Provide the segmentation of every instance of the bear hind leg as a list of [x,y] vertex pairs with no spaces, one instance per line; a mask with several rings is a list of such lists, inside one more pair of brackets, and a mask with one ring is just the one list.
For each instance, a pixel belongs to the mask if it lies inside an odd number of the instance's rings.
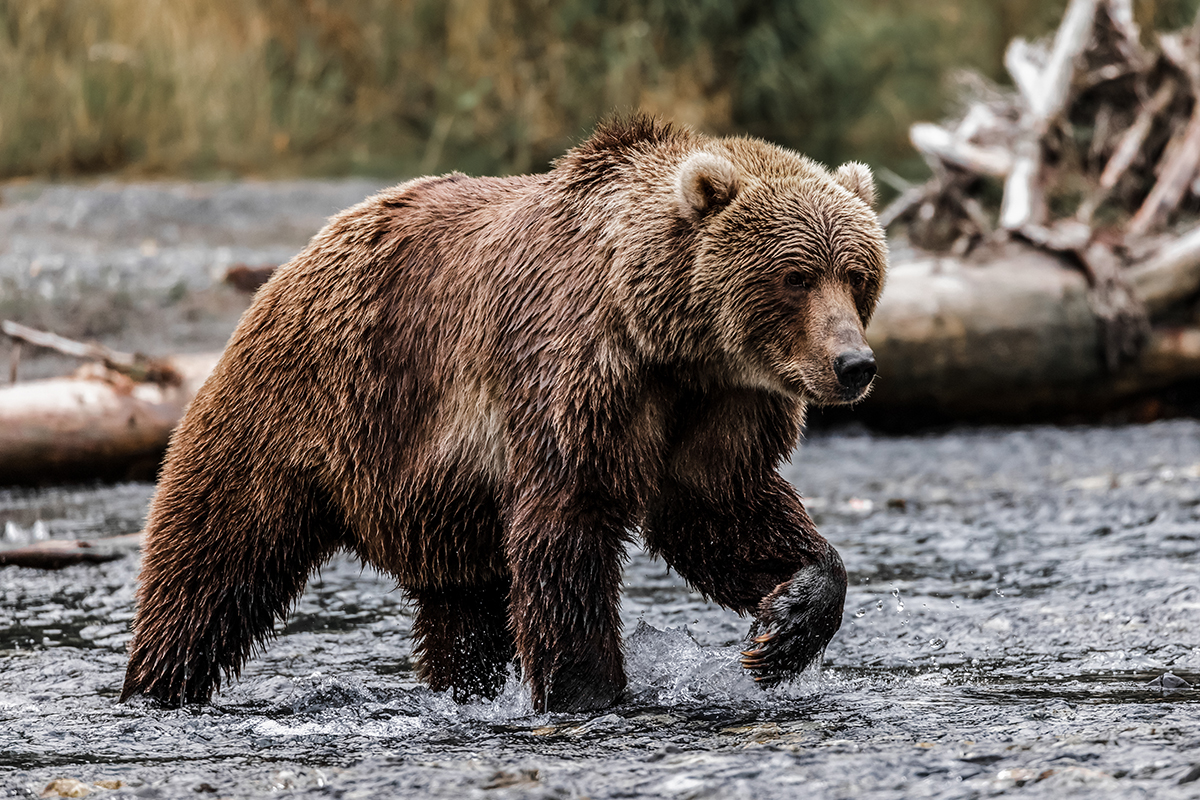
[[417,606],[413,630],[417,642],[414,652],[418,657],[417,676],[435,691],[452,690],[454,701],[461,703],[472,697],[495,698],[503,688],[508,666],[515,658],[515,645],[508,623],[509,581],[506,577],[472,585],[453,585],[409,591]]
[[196,504],[195,495],[168,484],[161,487],[148,523],[134,631],[121,700],[143,693],[169,706],[207,701],[225,678],[237,677],[245,660],[272,635],[275,621],[283,619],[304,588],[309,575],[346,542],[343,519],[324,495],[301,486],[278,487],[266,509],[248,499],[240,503],[223,494],[221,505]]

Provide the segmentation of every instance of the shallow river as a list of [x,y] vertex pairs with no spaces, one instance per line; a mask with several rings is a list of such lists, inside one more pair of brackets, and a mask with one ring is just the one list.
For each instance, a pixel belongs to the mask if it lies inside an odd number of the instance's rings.
[[[515,679],[494,703],[459,706],[415,683],[410,663],[409,610],[390,582],[346,559],[335,559],[313,581],[279,637],[212,705],[165,712],[140,701],[117,705],[138,564],[134,557],[51,572],[0,567],[0,797],[36,797],[55,779],[54,791],[91,789],[93,797],[580,797],[761,798],[1068,797],[1200,797],[1200,690],[1171,686],[1200,680],[1200,424],[1179,421],[1134,427],[989,429],[900,439],[839,431],[811,436],[786,469],[851,572],[845,619],[819,671],[780,689],[760,692],[735,664],[747,622],[702,601],[659,561],[631,552],[623,602],[630,690],[624,702],[602,715],[536,715]],[[0,492],[0,518],[6,544],[35,538],[94,538],[134,532],[142,525],[150,484]]]

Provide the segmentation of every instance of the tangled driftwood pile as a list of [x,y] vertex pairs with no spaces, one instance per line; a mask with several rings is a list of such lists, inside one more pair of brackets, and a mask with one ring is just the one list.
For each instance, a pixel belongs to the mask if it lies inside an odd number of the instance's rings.
[[[1194,324],[1194,302],[1200,287],[1200,19],[1188,30],[1143,37],[1134,21],[1131,0],[1072,0],[1054,37],[1041,43],[1013,40],[1004,60],[1016,88],[1004,90],[976,77],[965,77],[967,100],[954,122],[913,125],[910,138],[935,173],[926,184],[907,188],[880,216],[886,227],[932,257],[909,258],[933,275],[965,270],[964,290],[984,293],[989,314],[1012,331],[1059,338],[1069,348],[1097,351],[1100,363],[1027,360],[1015,387],[1005,368],[975,405],[1012,405],[1014,387],[1026,401],[1038,395],[1053,405],[1072,392],[1108,397],[1199,375],[1196,354],[1182,344],[1192,332],[1176,328]],[[1014,263],[1071,270],[1081,275],[1090,316],[1061,314],[1048,327],[1040,308],[1017,283],[1030,280]],[[976,347],[976,362],[959,357],[960,366],[977,373],[962,386],[986,389],[993,358],[1006,354]],[[906,373],[895,373],[895,397],[913,402],[924,397]],[[1064,275],[1043,290],[1061,294],[1060,305],[1070,306],[1079,282]],[[950,386],[925,398],[944,408],[971,404]],[[1006,274],[981,281],[970,269],[1009,264]],[[974,319],[943,310],[966,334],[979,333]],[[879,336],[887,348],[893,314],[885,308]],[[935,362],[940,356],[937,336],[922,343]],[[908,283],[905,263],[898,263],[894,282]],[[1033,358],[1018,346],[1010,357]],[[890,395],[885,380],[879,394]]]
[[1053,41],[1033,44],[1017,38],[1004,57],[1017,89],[1005,92],[975,80],[975,95],[958,121],[950,125],[918,124],[910,131],[913,144],[927,158],[936,175],[926,184],[910,191],[882,214],[885,224],[904,218],[915,243],[932,250],[950,249],[962,253],[993,233],[993,215],[985,210],[980,178],[992,178],[1004,182],[997,225],[1053,249],[1079,249],[1090,231],[1105,230],[1136,241],[1159,231],[1191,196],[1190,210],[1195,216],[1200,143],[1200,24],[1184,31],[1156,34],[1156,46],[1142,47],[1129,0],[1073,0]]

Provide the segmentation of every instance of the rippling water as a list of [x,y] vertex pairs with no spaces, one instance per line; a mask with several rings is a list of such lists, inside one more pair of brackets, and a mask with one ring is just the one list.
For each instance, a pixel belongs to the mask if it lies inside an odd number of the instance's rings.
[[[662,564],[634,551],[626,570],[623,606],[630,691],[622,704],[596,716],[536,715],[515,678],[494,703],[459,706],[417,684],[412,674],[409,608],[390,582],[346,559],[333,560],[311,584],[280,635],[212,705],[165,712],[140,701],[118,706],[137,567],[136,557],[50,572],[0,567],[0,797],[36,797],[54,780],[75,779],[96,797],[489,797],[853,798],[978,797],[1009,793],[1038,797],[1200,797],[1200,690],[1169,686],[1200,679],[1200,424],[1178,421],[1137,427],[990,429],[901,439],[836,432],[810,438],[787,469],[821,528],[842,553],[851,581],[843,627],[830,645],[822,669],[778,690],[762,692],[735,665],[747,622],[702,601]],[[34,538],[100,538],[138,530],[152,486],[127,486],[0,492],[0,519],[6,544]]]

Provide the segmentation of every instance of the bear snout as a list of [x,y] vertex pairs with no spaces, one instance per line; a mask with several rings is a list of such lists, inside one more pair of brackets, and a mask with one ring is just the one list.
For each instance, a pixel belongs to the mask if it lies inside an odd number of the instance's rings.
[[873,351],[868,348],[860,348],[845,351],[837,356],[834,360],[834,371],[838,381],[842,388],[844,396],[848,399],[857,398],[870,383],[876,374],[876,364]]

